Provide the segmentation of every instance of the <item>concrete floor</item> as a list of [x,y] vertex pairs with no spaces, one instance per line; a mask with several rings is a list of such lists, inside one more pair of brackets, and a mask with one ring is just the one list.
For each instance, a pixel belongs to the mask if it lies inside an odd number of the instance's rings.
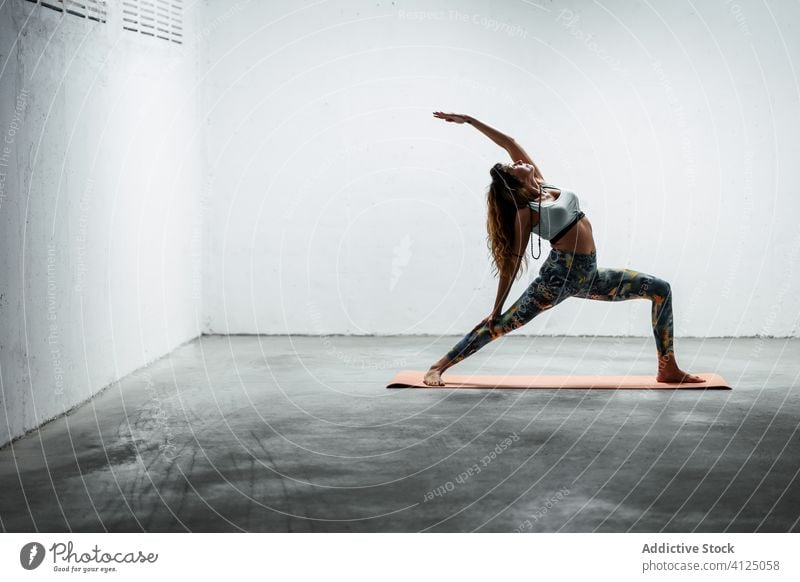
[[[206,336],[195,341],[111,387],[84,406],[0,450],[0,517],[3,531],[502,531],[705,532],[800,531],[798,339],[675,340],[679,364],[691,372],[720,372],[734,386],[732,391],[646,391],[548,390],[542,391],[388,390],[383,387],[398,369],[425,369],[459,338],[247,337]],[[652,338],[529,338],[511,335],[495,342],[452,369],[452,373],[647,374],[656,372]]]

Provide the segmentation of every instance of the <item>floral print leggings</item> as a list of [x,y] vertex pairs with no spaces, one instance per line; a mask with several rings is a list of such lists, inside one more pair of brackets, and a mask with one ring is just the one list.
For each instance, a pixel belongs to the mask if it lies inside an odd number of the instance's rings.
[[551,249],[549,256],[541,266],[539,274],[517,301],[494,321],[494,325],[482,324],[473,329],[446,354],[447,367],[454,365],[472,354],[490,342],[522,326],[544,311],[551,309],[567,298],[574,297],[605,301],[621,301],[633,299],[647,299],[652,301],[651,319],[658,352],[662,360],[673,353],[673,322],[671,288],[668,282],[648,274],[627,269],[597,268],[596,251],[589,254],[580,254]]

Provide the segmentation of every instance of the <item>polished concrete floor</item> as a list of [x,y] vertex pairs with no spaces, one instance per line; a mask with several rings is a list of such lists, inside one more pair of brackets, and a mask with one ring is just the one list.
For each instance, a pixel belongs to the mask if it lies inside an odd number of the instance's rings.
[[[800,531],[799,340],[778,339],[676,339],[678,362],[688,371],[721,373],[734,390],[640,391],[563,390],[495,391],[431,389],[386,390],[385,385],[398,369],[424,369],[455,343],[457,337],[302,337],[204,336],[112,386],[85,405],[0,450],[0,518],[3,531],[384,531],[737,532]],[[529,338],[511,335],[498,340],[452,369],[452,373],[523,374],[648,374],[656,372],[652,338]]]

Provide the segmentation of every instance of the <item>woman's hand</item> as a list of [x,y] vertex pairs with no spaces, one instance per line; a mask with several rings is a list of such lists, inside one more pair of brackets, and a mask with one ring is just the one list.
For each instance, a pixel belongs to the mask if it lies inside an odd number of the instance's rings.
[[497,320],[499,317],[499,312],[493,311],[478,324],[475,326],[474,330],[475,330],[485,325],[487,325],[491,331],[497,322]]
[[436,118],[447,120],[445,121],[461,124],[466,122],[468,123],[470,119],[469,115],[464,115],[460,114],[439,112],[433,112],[433,114]]

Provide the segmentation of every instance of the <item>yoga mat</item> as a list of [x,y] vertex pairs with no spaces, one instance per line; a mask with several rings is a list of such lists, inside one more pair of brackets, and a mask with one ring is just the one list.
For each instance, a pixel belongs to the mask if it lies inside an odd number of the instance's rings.
[[729,385],[720,375],[711,373],[697,373],[705,382],[693,383],[663,383],[655,381],[655,376],[522,376],[461,375],[449,375],[446,371],[443,377],[444,386],[429,386],[424,384],[423,379],[426,372],[411,370],[399,371],[386,388],[415,388],[438,389],[461,388],[494,389],[636,389],[645,390],[730,389]]

